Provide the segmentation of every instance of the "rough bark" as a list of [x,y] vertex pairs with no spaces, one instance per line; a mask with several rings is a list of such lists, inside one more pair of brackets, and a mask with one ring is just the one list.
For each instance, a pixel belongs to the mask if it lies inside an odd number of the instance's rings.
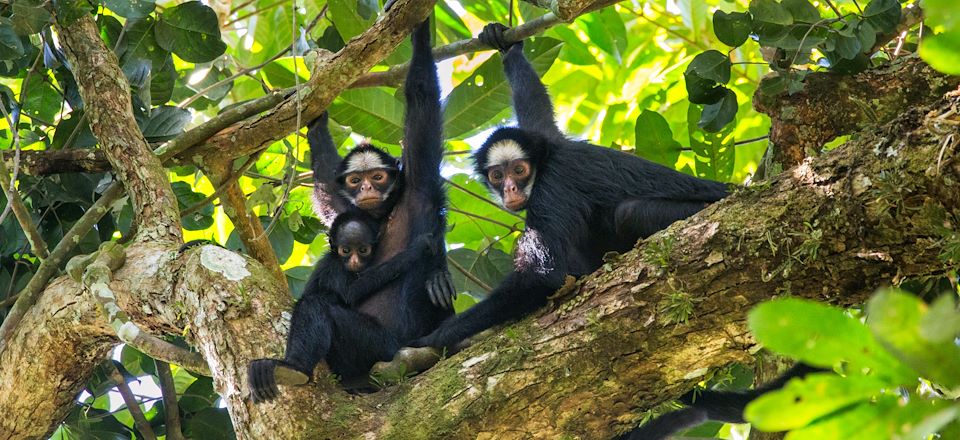
[[[76,172],[95,173],[110,171],[112,168],[101,150],[87,149],[69,149],[65,150],[34,150],[22,151],[21,155],[19,173],[35,176],[43,176],[52,174]],[[9,168],[13,165],[13,151],[1,151],[0,156]]]
[[140,131],[133,114],[129,86],[113,52],[107,49],[91,16],[85,15],[69,23],[56,22],[59,41],[70,64],[82,97],[92,130],[118,178],[124,185],[131,198],[138,223],[137,240],[181,240],[181,230],[176,200],[165,171],[159,160],[152,152]]
[[[754,344],[744,326],[745,312],[760,301],[785,293],[841,305],[859,304],[878,286],[908,277],[938,275],[948,269],[939,256],[943,242],[934,219],[960,215],[958,146],[951,141],[959,129],[932,118],[956,103],[946,101],[931,114],[919,109],[822,157],[805,161],[762,187],[742,190],[685,222],[679,222],[587,278],[544,311],[440,363],[426,374],[383,392],[361,397],[344,394],[321,372],[315,385],[285,392],[276,404],[254,406],[247,400],[245,365],[254,358],[281,354],[291,300],[269,271],[253,261],[213,246],[194,248],[179,257],[173,249],[156,244],[136,244],[127,249],[127,261],[110,284],[120,306],[143,328],[156,333],[179,332],[189,325],[192,342],[208,361],[241,438],[557,438],[567,436],[606,438],[633,425],[641,410],[677,396],[708,370],[735,360],[748,361]],[[0,353],[0,365],[20,366],[0,371],[0,438],[43,438],[62,418],[89,372],[117,342],[90,299],[73,281],[57,279],[16,332],[14,342]],[[694,311],[687,322],[670,322],[670,306],[678,296],[688,298]]]
[[837,137],[871,125],[881,125],[887,123],[907,108],[930,102],[960,84],[960,77],[952,77],[936,72],[916,56],[900,58],[888,68],[871,70],[855,76],[826,73],[814,73],[806,77],[803,90],[792,95],[773,97],[764,96],[759,88],[753,97],[756,110],[771,117],[770,141],[775,149],[771,160],[786,169],[799,163],[810,153],[817,154],[827,142]]

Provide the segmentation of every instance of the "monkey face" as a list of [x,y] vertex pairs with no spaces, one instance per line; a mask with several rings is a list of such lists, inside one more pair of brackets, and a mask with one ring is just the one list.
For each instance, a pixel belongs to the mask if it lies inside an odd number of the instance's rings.
[[535,173],[535,167],[519,142],[512,139],[504,139],[492,145],[487,155],[487,165],[484,171],[488,186],[504,207],[512,211],[522,211],[526,206],[533,187]]
[[342,264],[348,271],[356,273],[367,267],[373,256],[373,252],[376,245],[377,231],[372,226],[361,221],[348,220],[344,222],[335,224],[330,234],[332,251],[336,252]]
[[372,254],[372,247],[368,244],[360,244],[356,246],[343,245],[338,247],[337,251],[340,258],[347,270],[354,273],[359,272],[366,267]]
[[525,159],[516,159],[503,164],[495,165],[487,168],[487,178],[493,188],[498,192],[505,207],[512,211],[519,211],[525,208],[532,185],[532,167],[529,161]]
[[399,171],[397,167],[396,159],[385,152],[368,144],[363,144],[350,152],[344,159],[339,169],[338,181],[340,185],[340,193],[354,205],[366,212],[379,216],[388,205],[392,193],[396,186]]
[[378,209],[387,199],[394,185],[395,181],[394,177],[385,169],[380,168],[350,173],[344,177],[344,188],[350,196],[350,200],[359,208],[366,211],[370,211]]

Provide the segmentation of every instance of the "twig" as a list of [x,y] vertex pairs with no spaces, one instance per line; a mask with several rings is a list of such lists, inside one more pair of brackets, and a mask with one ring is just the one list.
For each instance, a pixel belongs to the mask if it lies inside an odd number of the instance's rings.
[[488,198],[474,192],[465,187],[458,184],[448,179],[444,179],[445,182],[451,186],[467,194],[484,202],[501,210],[506,213],[511,215],[521,220],[525,220],[522,216],[506,209]]
[[164,403],[165,415],[166,440],[185,440],[182,432],[176,391],[174,381],[169,364],[159,360],[155,360],[156,368],[160,383],[160,388]]
[[507,224],[494,219],[462,210],[456,208],[448,207],[449,212],[454,212],[470,217],[486,221],[488,222],[505,228],[512,232],[519,232],[519,230],[513,226]]
[[467,278],[478,285],[488,293],[492,291],[492,287],[488,285],[478,278],[464,267],[458,263],[453,259],[448,256],[447,260],[453,267],[459,271]]
[[143,437],[148,440],[156,440],[157,438],[151,427],[150,423],[146,419],[140,407],[140,403],[136,399],[125,379],[111,359],[104,363],[108,365],[111,379],[116,383],[117,389],[125,403],[134,421],[136,428]]

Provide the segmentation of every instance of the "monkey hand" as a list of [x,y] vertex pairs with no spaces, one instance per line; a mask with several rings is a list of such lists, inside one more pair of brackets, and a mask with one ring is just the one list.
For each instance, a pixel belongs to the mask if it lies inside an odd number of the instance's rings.
[[442,269],[436,271],[429,275],[426,284],[426,289],[430,299],[434,306],[446,309],[453,309],[453,302],[456,295],[456,291],[453,284],[452,278],[448,270]]
[[514,42],[508,41],[503,34],[510,28],[500,23],[491,23],[486,25],[477,38],[485,45],[498,50],[502,53],[507,52],[511,47],[516,46],[522,47],[522,41]]
[[260,403],[272,400],[279,396],[278,384],[287,385],[302,385],[309,382],[310,376],[287,363],[276,359],[258,359],[251,362],[248,367],[248,380],[252,398],[254,403]]

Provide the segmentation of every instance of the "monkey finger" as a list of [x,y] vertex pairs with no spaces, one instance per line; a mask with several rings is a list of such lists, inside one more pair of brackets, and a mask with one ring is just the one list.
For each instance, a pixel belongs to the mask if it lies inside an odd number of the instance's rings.
[[444,308],[443,294],[442,286],[438,282],[437,277],[432,277],[428,282],[428,292],[431,302],[434,306]]
[[454,299],[456,295],[456,291],[451,274],[448,272],[444,274],[444,278],[442,283],[444,288],[444,294],[443,296],[445,300],[446,306],[448,309],[452,309],[454,305]]

